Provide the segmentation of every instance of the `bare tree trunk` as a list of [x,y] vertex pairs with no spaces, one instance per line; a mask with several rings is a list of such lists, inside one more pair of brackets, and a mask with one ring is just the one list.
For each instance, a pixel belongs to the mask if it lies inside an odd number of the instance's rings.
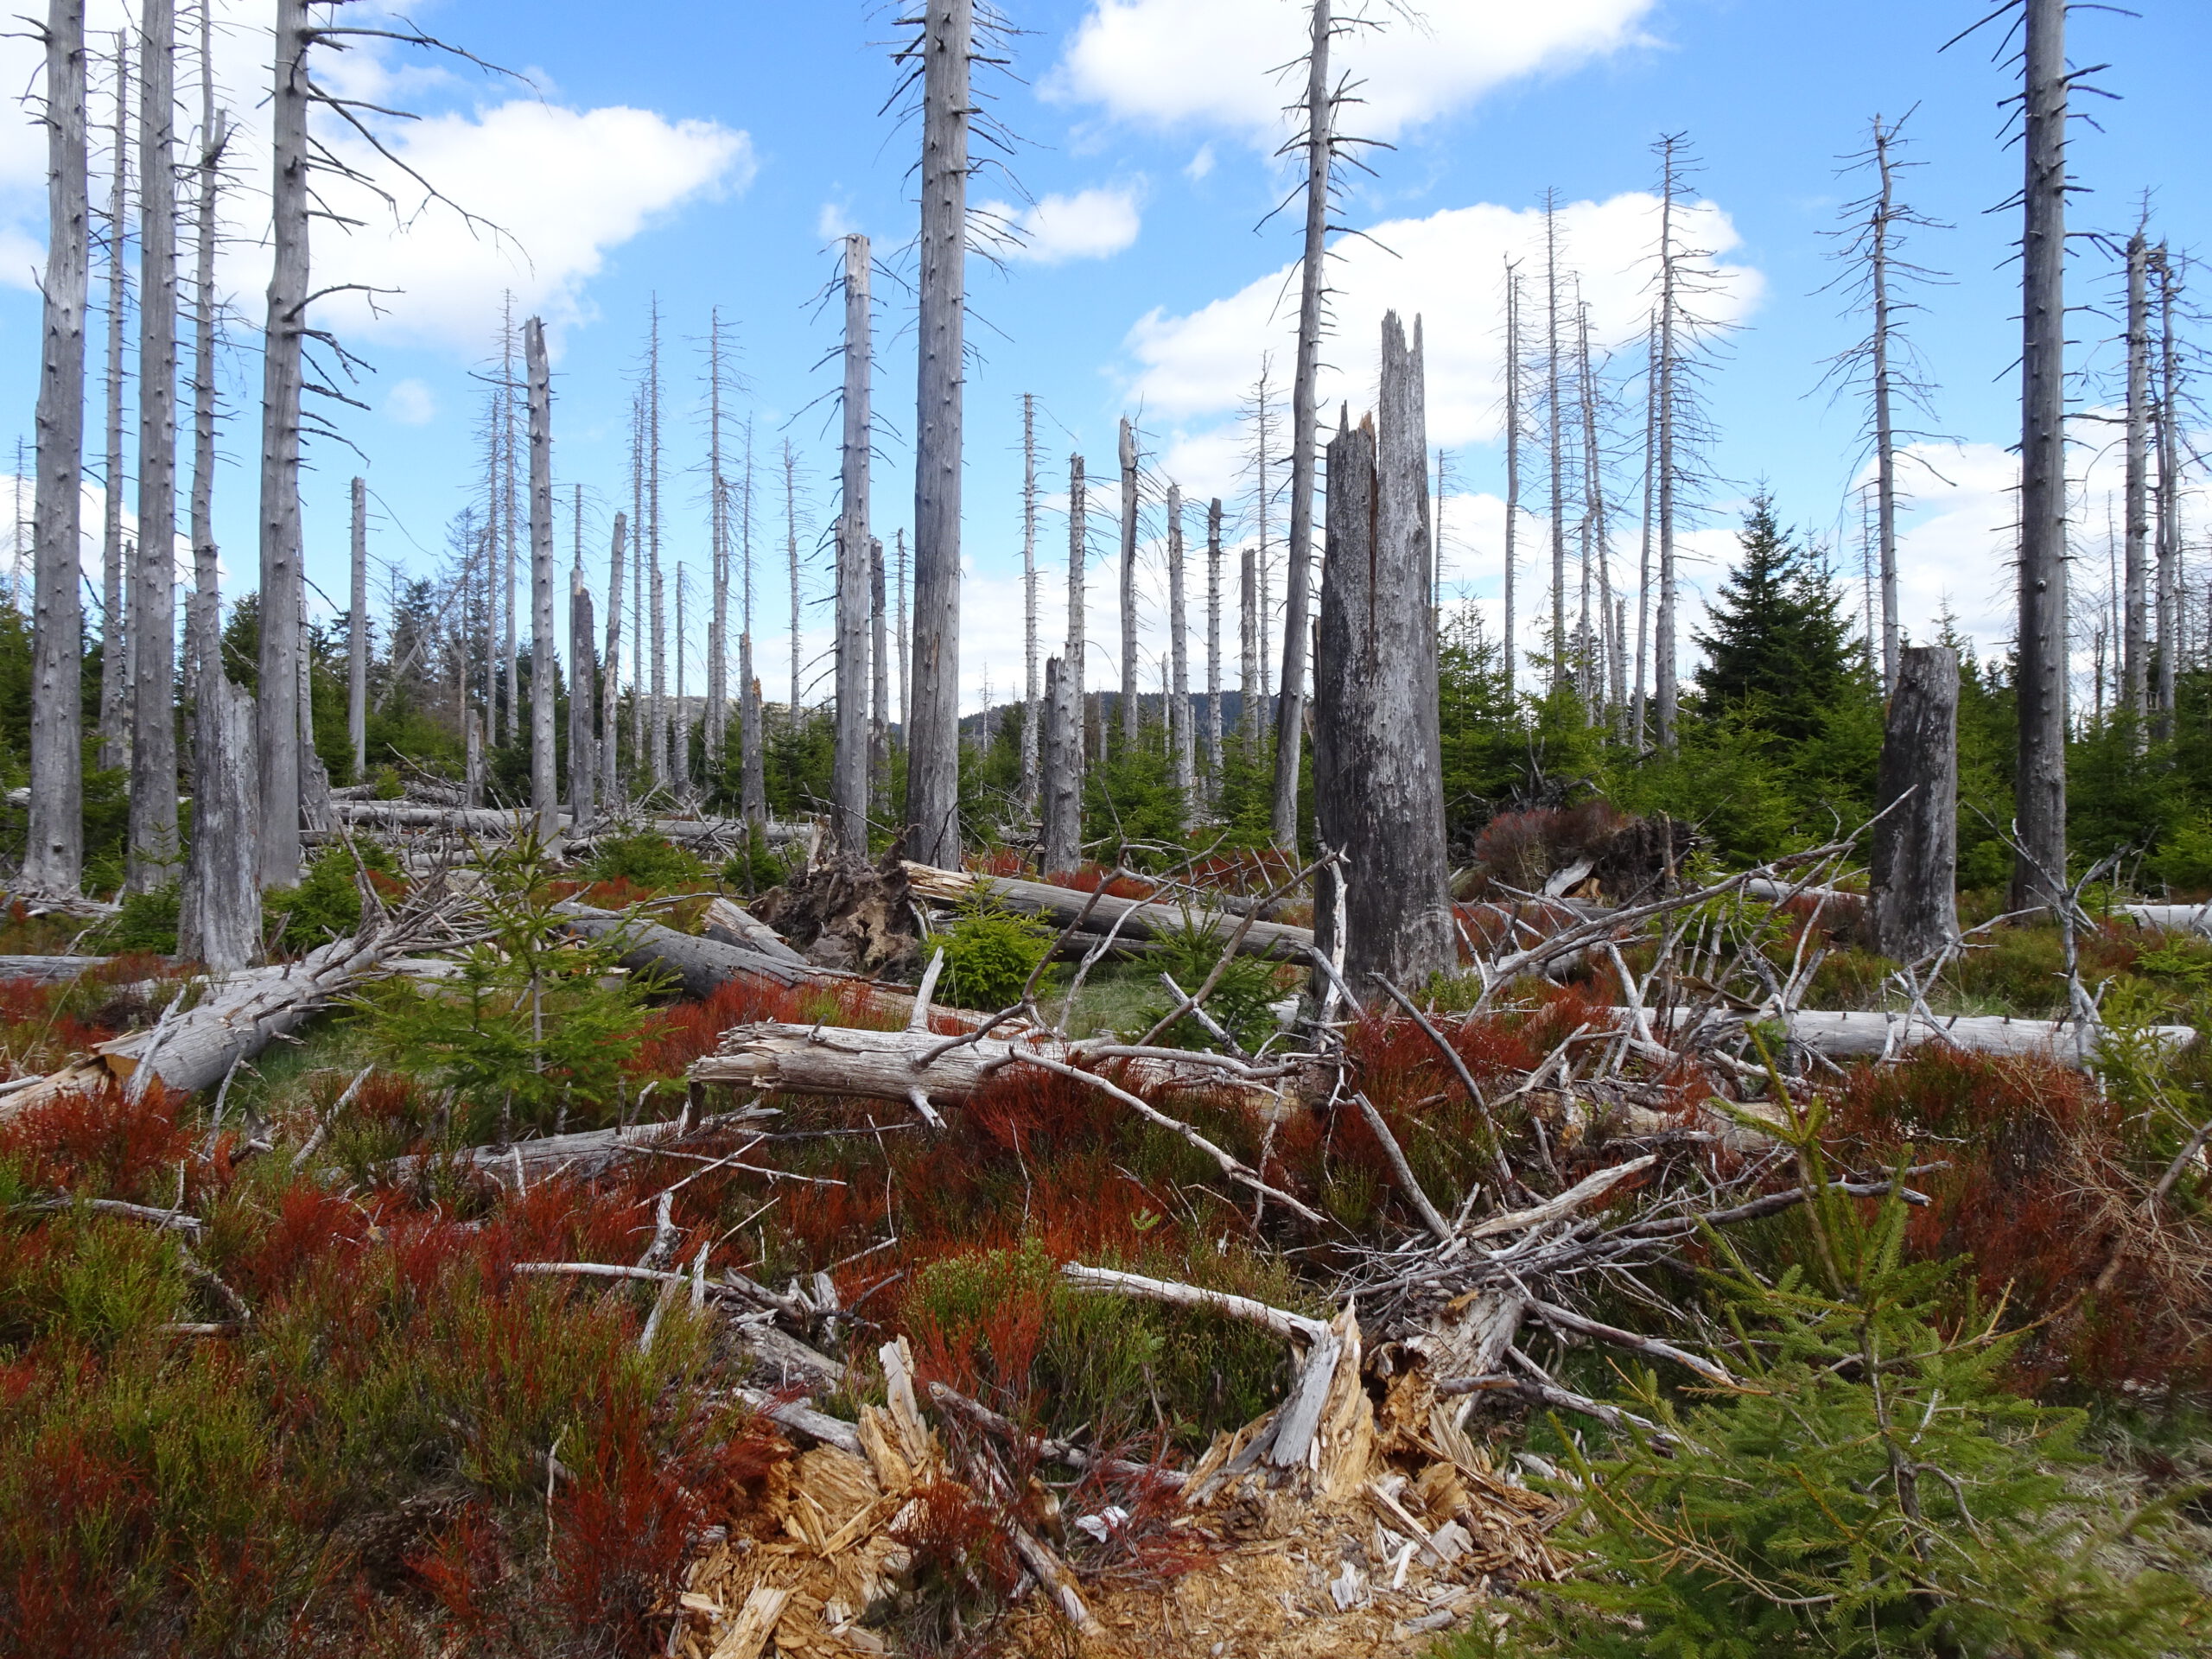
[[1647,751],[1650,743],[1647,702],[1652,564],[1658,446],[1657,397],[1658,394],[1658,331],[1656,308],[1648,327],[1645,387],[1645,449],[1641,512],[1632,725],[1634,744],[1639,753]]
[[1656,740],[1663,749],[1675,747],[1678,709],[1675,541],[1677,471],[1675,458],[1677,401],[1675,394],[1679,315],[1677,258],[1674,238],[1674,215],[1680,184],[1676,153],[1678,139],[1671,135],[1662,140],[1663,173],[1661,226],[1661,290],[1658,331],[1656,459],[1659,565],[1655,667]]
[[540,838],[550,843],[558,833],[559,794],[556,721],[555,576],[551,455],[550,372],[542,321],[533,315],[523,325],[527,382],[530,527],[532,613],[531,713],[531,798]]
[[2179,359],[2173,316],[2177,275],[2163,242],[2156,252],[2160,309],[2160,385],[2157,407],[2158,478],[2157,498],[2158,600],[2158,673],[2154,735],[2163,742],[2172,736],[2177,667],[2183,651],[2180,588],[2182,571],[2178,490],[2179,484],[2178,402]]
[[1067,561],[1067,623],[1064,672],[1076,715],[1069,737],[1075,754],[1073,763],[1079,785],[1084,769],[1086,747],[1084,723],[1087,608],[1087,481],[1084,459],[1075,454],[1070,460],[1069,513],[1069,540]]
[[502,327],[502,365],[499,414],[501,467],[499,487],[501,499],[499,587],[502,595],[503,644],[501,667],[504,696],[499,707],[497,731],[500,742],[511,741],[518,733],[520,720],[518,625],[516,528],[521,518],[517,507],[514,343],[512,293],[504,297]]
[[1207,626],[1206,804],[1211,811],[1217,798],[1223,762],[1222,671],[1221,632],[1223,559],[1222,530],[1223,505],[1218,497],[1211,499],[1207,515],[1207,562],[1208,579]]
[[1559,315],[1556,189],[1548,189],[1545,200],[1545,358],[1547,382],[1551,561],[1552,664],[1551,689],[1555,690],[1567,682],[1569,659],[1566,604],[1567,539],[1565,524],[1567,442],[1562,411]]
[[622,798],[619,773],[620,674],[622,658],[622,597],[625,573],[627,517],[619,511],[614,517],[611,543],[606,654],[601,669],[599,689],[601,745],[599,752],[600,791],[611,811],[620,807]]
[[1873,917],[1878,950],[1897,961],[1910,963],[1926,960],[1958,936],[1955,910],[1957,788],[1956,716],[1960,686],[1958,654],[1949,646],[1925,646],[1904,650],[1889,704],[1878,772],[1872,887]]
[[644,512],[637,529],[643,540],[648,570],[652,660],[646,737],[650,753],[650,775],[653,786],[666,789],[672,782],[669,764],[670,711],[667,700],[666,613],[659,505],[661,448],[660,439],[661,393],[658,302],[656,294],[652,305],[643,424]]
[[589,830],[595,822],[595,788],[598,769],[593,726],[593,711],[597,700],[593,659],[594,626],[591,597],[580,555],[572,564],[569,614],[569,804],[573,828],[580,834]]
[[1046,664],[1044,728],[1042,734],[1043,772],[1038,868],[1045,876],[1075,871],[1081,864],[1081,788],[1083,734],[1075,680],[1064,658],[1053,657]]
[[211,8],[200,10],[201,116],[194,254],[194,454],[189,517],[195,580],[194,602],[188,619],[196,641],[194,652],[193,828],[180,898],[179,952],[218,973],[236,972],[261,955],[262,909],[255,852],[258,816],[253,698],[229,680],[221,647],[219,558],[211,517],[217,430],[215,264],[221,160],[227,143],[227,118],[213,106]]
[[723,774],[728,702],[727,648],[730,551],[728,488],[722,468],[721,433],[721,382],[723,365],[720,318],[718,307],[710,313],[709,369],[709,472],[712,613],[709,633],[704,741],[706,766],[710,780],[718,785]]
[[1173,779],[1182,802],[1185,824],[1196,817],[1195,742],[1189,689],[1183,505],[1179,486],[1170,485],[1167,497],[1170,654],[1171,679],[1166,712]]
[[889,761],[889,671],[887,652],[887,623],[885,560],[880,537],[871,537],[869,545],[870,690],[869,796],[871,815],[881,815],[887,808],[890,781]]
[[1139,741],[1141,680],[1135,585],[1139,489],[1138,455],[1134,427],[1125,416],[1120,422],[1118,444],[1120,474],[1119,557],[1120,700],[1119,720],[1121,746],[1124,753],[1134,753]]
[[1877,118],[1873,124],[1874,154],[1879,181],[1869,255],[1874,317],[1871,343],[1877,493],[1877,529],[1881,606],[1881,681],[1886,692],[1898,684],[1900,644],[1897,560],[1897,447],[1893,409],[1892,320],[1890,286],[1891,227],[1896,211],[1891,142],[1895,133]]
[[744,482],[739,530],[741,565],[741,621],[740,640],[740,668],[742,727],[741,732],[741,810],[747,823],[763,827],[766,821],[764,715],[760,685],[756,675],[753,652],[754,604],[753,534],[755,522],[754,495],[756,480],[752,426],[749,418],[747,425]]
[[1256,759],[1266,733],[1271,741],[1272,726],[1268,687],[1272,684],[1270,548],[1273,469],[1278,460],[1274,454],[1274,416],[1270,398],[1270,358],[1264,353],[1252,397],[1252,456],[1255,482],[1254,493],[1255,540],[1247,552],[1246,607],[1249,613],[1245,624],[1252,637],[1247,649],[1256,671],[1248,675],[1239,717],[1249,755]]
[[1307,59],[1305,200],[1298,341],[1293,392],[1292,469],[1284,634],[1276,726],[1276,750],[1270,819],[1272,836],[1279,849],[1294,852],[1299,844],[1299,785],[1305,715],[1316,452],[1319,354],[1323,326],[1324,265],[1334,137],[1334,105],[1329,88],[1329,56],[1332,27],[1331,0],[1313,0]]
[[1618,652],[1611,648],[1612,613],[1608,519],[1604,483],[1604,459],[1599,439],[1597,374],[1591,347],[1589,308],[1586,301],[1578,307],[1578,369],[1581,405],[1584,490],[1584,520],[1582,534],[1584,626],[1586,642],[1590,635],[1591,584],[1593,569],[1596,576],[1600,639],[1595,646],[1598,659],[1592,668],[1585,700],[1593,705],[1604,703],[1610,688],[1608,674],[1618,678]]
[[1259,610],[1257,544],[1248,539],[1240,551],[1239,585],[1239,677],[1240,705],[1238,726],[1242,749],[1248,759],[1257,745],[1263,725],[1258,702],[1264,695],[1257,654],[1263,626]]
[[472,710],[467,715],[464,737],[464,792],[467,807],[473,810],[480,808],[484,803],[486,766],[486,736],[488,715]]
[[131,610],[133,719],[128,887],[146,892],[177,878],[178,838],[175,710],[175,556],[177,294],[175,140],[175,22],[171,0],[143,0],[139,129],[141,190],[138,494],[138,560]]
[[783,445],[783,466],[787,557],[790,588],[790,684],[786,728],[794,734],[799,728],[802,696],[802,618],[801,567],[796,524],[796,461],[789,439]]
[[86,314],[89,286],[86,71],[83,0],[49,0],[44,33],[49,238],[42,285],[42,342],[40,389],[36,405],[37,467],[34,511],[35,547],[29,818],[22,886],[32,892],[64,897],[79,891],[82,862],[80,516]]
[[2125,596],[2121,652],[2126,706],[2132,721],[2131,740],[2139,751],[2147,734],[2150,703],[2148,592],[2150,523],[2148,479],[2151,412],[2151,346],[2148,292],[2149,245],[2140,225],[2126,244],[2126,391],[2125,445]]
[[2058,899],[2066,886],[2067,557],[2064,404],[2064,301],[2065,128],[2069,86],[2063,42],[2065,0],[2025,0],[2022,431],[2017,690],[2018,745],[2015,774],[2018,849],[2011,901],[2015,909]]
[[649,627],[646,599],[645,559],[646,519],[645,510],[645,433],[644,397],[642,388],[633,404],[632,443],[632,506],[629,522],[632,630],[632,741],[630,797],[640,798],[651,792],[648,754],[650,707],[646,660]]
[[1510,712],[1515,705],[1518,652],[1516,644],[1516,593],[1518,522],[1520,516],[1521,377],[1522,363],[1520,319],[1521,276],[1516,263],[1506,261],[1504,381],[1505,385],[1506,498],[1504,513],[1503,626],[1501,652],[1506,705]]
[[130,149],[128,124],[130,54],[127,30],[118,30],[115,38],[115,109],[110,190],[105,374],[106,456],[103,483],[102,675],[99,729],[102,766],[129,766],[130,650],[127,624],[128,592],[123,526],[124,333],[130,288],[126,255]]
[[1024,812],[1036,812],[1039,805],[1041,707],[1039,699],[1039,582],[1035,554],[1037,487],[1033,394],[1023,393],[1023,563],[1024,582],[1024,709],[1020,755],[1020,798]]
[[366,770],[366,728],[369,649],[367,626],[367,576],[365,482],[357,475],[351,481],[350,565],[348,640],[348,734],[353,768],[353,783],[363,782]]
[[959,640],[965,255],[973,0],[925,0],[922,40],[924,117],[919,247],[918,414],[916,444],[914,626],[915,660],[906,815],[916,855],[931,864],[959,863]]
[[868,728],[870,561],[871,360],[872,328],[869,240],[861,234],[844,238],[843,270],[845,307],[842,505],[837,541],[836,702],[832,837],[842,851],[865,857],[868,848],[870,732]]
[[1343,855],[1317,896],[1317,948],[1340,959],[1354,995],[1368,995],[1376,974],[1405,985],[1453,966],[1458,957],[1446,859],[1435,632],[1428,598],[1430,564],[1422,357],[1419,320],[1410,351],[1395,312],[1383,321],[1379,408],[1374,426],[1344,427],[1329,448],[1327,534],[1316,662],[1315,798],[1323,846]]

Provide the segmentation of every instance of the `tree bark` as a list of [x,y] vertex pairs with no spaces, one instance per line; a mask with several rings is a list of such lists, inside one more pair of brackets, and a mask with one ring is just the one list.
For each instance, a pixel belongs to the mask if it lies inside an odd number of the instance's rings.
[[1662,140],[1663,162],[1660,252],[1661,282],[1656,353],[1655,486],[1657,502],[1658,584],[1654,671],[1656,737],[1661,748],[1675,747],[1678,710],[1675,538],[1678,470],[1675,461],[1677,401],[1675,383],[1679,329],[1679,275],[1675,245],[1674,217],[1680,185],[1675,136]]
[[2126,244],[2126,389],[2125,444],[2124,611],[2122,651],[2125,705],[2132,720],[2131,740],[2139,751],[2146,736],[2151,704],[2148,597],[2150,515],[2148,483],[2151,411],[2151,345],[2148,294],[2150,249],[2140,226]]
[[1877,782],[1877,810],[1884,814],[1874,827],[1872,893],[1876,941],[1881,953],[1904,963],[1923,961],[1958,937],[1955,908],[1957,787],[1956,719],[1960,681],[1957,652],[1948,646],[1909,647],[1901,653],[1888,709]]
[[1046,664],[1039,868],[1046,875],[1072,872],[1081,866],[1081,718],[1072,677],[1064,658],[1053,657]]
[[[1505,701],[1509,712],[1515,707],[1517,659],[1515,608],[1520,490],[1521,394],[1520,274],[1517,264],[1509,260],[1506,266],[1504,378],[1506,464],[1506,497],[1504,512],[1503,627],[1501,652]],[[1642,664],[1637,664],[1640,683]]]
[[[1100,896],[1094,903],[1089,893],[1049,883],[940,869],[910,862],[904,866],[912,893],[934,904],[950,906],[981,893],[1018,912],[1042,917],[1064,925],[1083,918],[1089,906],[1085,927],[1103,934],[1119,925],[1120,938],[1146,939],[1179,933],[1200,917],[1182,904]],[[1238,953],[1302,961],[1315,941],[1312,929],[1255,920],[1245,929]],[[1211,925],[1225,939],[1230,926],[1217,920]]]
[[1069,741],[1078,791],[1085,765],[1084,693],[1087,611],[1087,485],[1085,461],[1079,454],[1070,457],[1069,512],[1067,569],[1067,633],[1063,672],[1076,715]]
[[171,0],[143,0],[139,133],[141,188],[137,569],[132,601],[132,725],[128,884],[132,892],[148,891],[177,878],[178,838],[175,711],[175,548],[177,298],[175,135],[175,23]]
[[1135,589],[1139,486],[1138,455],[1134,427],[1125,416],[1120,422],[1117,454],[1120,466],[1119,570],[1120,678],[1121,692],[1119,715],[1121,747],[1124,754],[1134,754],[1139,740],[1141,684]]
[[610,811],[618,808],[622,799],[619,771],[620,678],[623,629],[622,611],[627,517],[618,511],[613,520],[610,556],[606,657],[600,682],[600,791]]
[[832,787],[832,834],[837,848],[866,857],[868,848],[870,732],[868,719],[871,559],[869,477],[872,441],[871,388],[872,325],[869,240],[854,233],[843,238],[845,318],[842,405],[842,512],[837,534],[836,662],[836,702]]
[[2178,386],[2179,357],[2173,316],[2177,276],[2164,243],[2156,252],[2160,309],[2160,381],[2157,408],[2158,479],[2157,493],[2158,622],[2157,696],[2152,734],[2161,741],[2171,739],[2176,707],[2177,675],[2183,645],[2181,611],[2182,558],[2179,499]]
[[1567,683],[1570,658],[1566,604],[1567,538],[1564,518],[1566,501],[1567,442],[1562,408],[1561,358],[1559,333],[1558,250],[1556,190],[1547,190],[1544,211],[1545,257],[1545,356],[1548,440],[1547,450],[1550,510],[1549,536],[1551,552],[1551,690]]
[[1039,685],[1039,582],[1036,556],[1037,479],[1033,394],[1023,393],[1023,575],[1024,609],[1024,713],[1021,739],[1020,791],[1022,810],[1033,813],[1039,810],[1041,709]]
[[558,832],[559,796],[556,721],[556,688],[550,371],[542,320],[533,316],[525,321],[524,334],[527,380],[530,512],[532,602],[531,760],[531,794],[540,837],[550,842]]
[[1305,200],[1298,341],[1293,392],[1292,467],[1285,619],[1271,811],[1271,832],[1278,849],[1294,854],[1299,843],[1298,802],[1306,700],[1313,502],[1318,427],[1317,383],[1323,321],[1324,265],[1333,145],[1333,104],[1327,79],[1332,23],[1330,0],[1313,0],[1307,59]]
[[965,257],[973,0],[925,0],[922,40],[924,117],[919,249],[918,403],[915,502],[914,669],[906,810],[912,848],[927,861],[956,866],[959,861],[959,638]]
[[869,537],[869,620],[870,631],[869,811],[880,814],[887,808],[890,785],[889,716],[889,673],[887,656],[887,618],[884,550],[880,538]]
[[2017,661],[2018,747],[2015,779],[2018,845],[2011,902],[2015,909],[2059,900],[2066,886],[2066,776],[2068,598],[2064,406],[2065,129],[2069,86],[2064,52],[2065,0],[2025,0],[2022,425]]
[[1354,995],[1366,995],[1375,974],[1409,985],[1458,963],[1445,843],[1434,620],[1428,601],[1430,557],[1422,347],[1418,318],[1410,351],[1395,312],[1383,319],[1378,417],[1374,429],[1343,429],[1330,447],[1327,537],[1316,669],[1315,792],[1323,845],[1343,856],[1329,883],[1341,891],[1341,903],[1317,904],[1317,946],[1340,961]]
[[357,475],[351,483],[351,512],[348,655],[348,731],[355,783],[363,782],[366,772],[366,727],[369,650],[367,612],[367,565],[365,480]]
[[82,859],[80,518],[86,315],[89,283],[86,73],[83,0],[49,0],[44,31],[49,238],[42,282],[41,364],[35,418],[37,455],[34,510],[35,572],[28,829],[22,884],[30,893],[66,898],[80,890]]
[[130,654],[127,623],[128,591],[123,525],[124,335],[130,285],[126,254],[130,149],[128,127],[130,54],[128,30],[118,30],[115,38],[115,118],[112,134],[109,223],[105,378],[106,455],[103,481],[102,677],[99,721],[103,766],[129,766]]
[[1169,614],[1171,682],[1166,712],[1173,781],[1183,804],[1184,821],[1187,826],[1197,813],[1194,730],[1189,687],[1183,505],[1179,486],[1170,485],[1166,506],[1168,518]]
[[303,597],[299,480],[302,352],[309,275],[307,105],[310,95],[307,57],[311,39],[305,0],[276,0],[271,123],[273,155],[271,218],[272,259],[264,321],[259,554],[258,756],[260,812],[259,878],[264,889],[296,885],[301,877],[302,715],[298,690]]
[[1882,683],[1885,691],[1894,692],[1898,685],[1900,636],[1897,588],[1896,446],[1891,345],[1890,228],[1895,211],[1894,163],[1890,149],[1895,129],[1885,130],[1878,118],[1873,124],[1874,152],[1879,182],[1870,251],[1870,273],[1874,315],[1871,344],[1877,494],[1877,526],[1881,609]]
[[719,307],[710,313],[709,371],[709,440],[710,549],[712,610],[709,635],[703,748],[710,788],[721,786],[726,753],[728,697],[727,657],[731,542],[728,484],[722,470],[721,416],[722,347]]
[[1208,578],[1207,626],[1206,804],[1210,811],[1217,803],[1223,766],[1222,655],[1223,505],[1218,497],[1211,499],[1207,514],[1207,566]]
[[593,728],[593,710],[597,701],[593,658],[594,621],[591,598],[580,556],[572,567],[569,632],[569,805],[573,825],[580,831],[589,830],[596,818],[595,785],[599,769]]

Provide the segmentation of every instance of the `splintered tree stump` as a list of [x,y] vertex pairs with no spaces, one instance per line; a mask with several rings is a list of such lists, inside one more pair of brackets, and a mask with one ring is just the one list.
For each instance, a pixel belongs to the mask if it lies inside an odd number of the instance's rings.
[[1912,963],[1932,957],[1958,935],[1955,908],[1957,783],[1956,720],[1960,683],[1958,652],[1948,646],[1918,646],[1900,651],[1897,677],[1888,708],[1877,780],[1877,808],[1883,815],[1874,825],[1872,870],[1873,924],[1878,950],[1898,962]]

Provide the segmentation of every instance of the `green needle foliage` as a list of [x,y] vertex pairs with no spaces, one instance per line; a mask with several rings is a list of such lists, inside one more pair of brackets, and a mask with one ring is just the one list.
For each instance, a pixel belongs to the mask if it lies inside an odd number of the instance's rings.
[[1011,912],[995,898],[986,895],[963,900],[942,944],[945,962],[941,989],[944,1001],[952,1006],[995,1012],[1015,1002],[1033,970],[1051,949],[1055,931],[1039,920]]
[[625,1068],[643,1046],[652,1017],[635,982],[610,974],[623,950],[619,934],[594,943],[566,938],[558,930],[551,874],[540,846],[529,841],[487,859],[480,896],[489,916],[489,935],[462,955],[458,976],[426,984],[404,980],[378,985],[357,1001],[379,1062],[451,1089],[457,1105],[454,1128],[464,1141],[507,1137],[521,1130],[589,1127],[607,1119]]
[[[1864,1202],[1825,1191],[1815,1116],[1790,1128],[1804,1185],[1821,1195],[1806,1207],[1811,1263],[1765,1281],[1715,1235],[1708,1240],[1726,1267],[1713,1280],[1735,1332],[1743,1390],[1680,1408],[1646,1376],[1633,1386],[1637,1406],[1681,1442],[1666,1451],[1647,1440],[1610,1459],[1574,1459],[1587,1563],[1513,1639],[1528,1651],[1615,1659],[1764,1659],[1785,1655],[2130,1659],[2204,1651],[2207,1608],[2178,1575],[2145,1565],[2169,1517],[2164,1507],[2133,1512],[2069,1491],[2061,1471],[2080,1463],[2081,1414],[2044,1408],[2007,1390],[2003,1372],[2012,1341],[1994,1317],[1946,1321],[1952,1266],[1904,1262],[1904,1203],[1893,1195],[1869,1218]],[[1457,1644],[1461,1654],[1497,1650],[1489,1631]]]

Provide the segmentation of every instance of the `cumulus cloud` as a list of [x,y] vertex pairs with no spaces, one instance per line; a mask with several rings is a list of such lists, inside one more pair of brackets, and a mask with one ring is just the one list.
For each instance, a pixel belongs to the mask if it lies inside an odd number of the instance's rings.
[[[1044,82],[1045,95],[1063,102],[1096,105],[1115,118],[1161,129],[1194,123],[1229,129],[1271,148],[1283,130],[1282,105],[1298,91],[1272,73],[1305,51],[1306,9],[1276,0],[1095,0],[1060,60]],[[1362,84],[1356,124],[1363,136],[1390,140],[1408,126],[1453,111],[1506,81],[1535,73],[1560,70],[1634,42],[1656,0],[1556,0],[1538,7],[1503,0],[1454,0],[1410,22],[1381,5],[1368,9],[1384,27],[1351,29],[1332,48],[1332,66]]]
[[1048,194],[1024,210],[1001,201],[983,202],[976,211],[979,240],[1006,259],[1046,264],[1110,257],[1134,244],[1140,232],[1141,189],[1138,184],[1090,188],[1070,194]]
[[384,407],[386,416],[396,423],[409,426],[426,425],[435,419],[437,412],[437,402],[433,390],[423,381],[410,378],[394,384],[385,394]]

